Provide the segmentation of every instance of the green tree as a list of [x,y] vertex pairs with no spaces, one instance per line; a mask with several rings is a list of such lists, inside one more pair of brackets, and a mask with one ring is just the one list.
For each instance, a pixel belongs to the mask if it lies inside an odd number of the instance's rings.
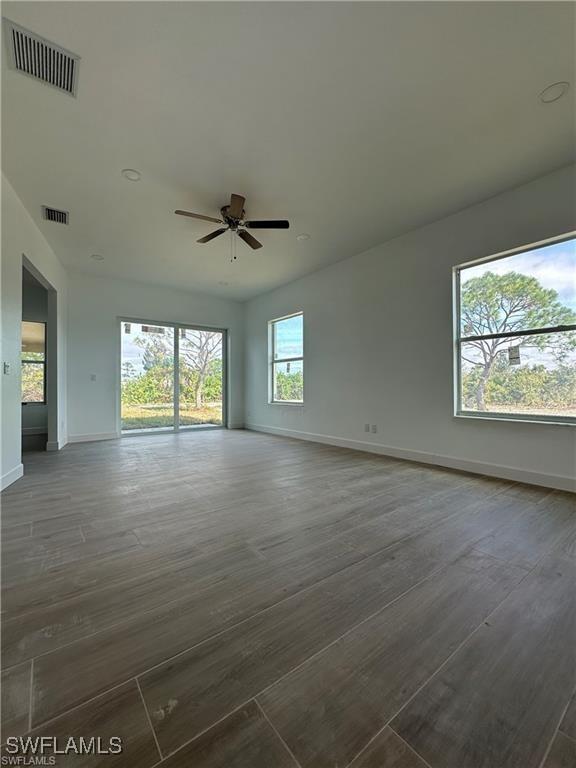
[[154,331],[147,331],[144,336],[139,336],[134,339],[134,343],[143,349],[142,364],[145,371],[149,371],[157,366],[164,366],[168,363],[173,364],[173,334],[171,329],[167,328],[162,333]]
[[196,408],[200,409],[203,403],[204,391],[214,365],[222,356],[222,335],[217,332],[187,329],[181,329],[179,344],[180,350],[180,370],[188,379],[193,389],[193,398]]
[[[550,327],[576,323],[576,313],[559,302],[557,291],[543,287],[536,278],[515,272],[499,275],[488,271],[480,277],[473,278],[464,283],[461,290],[461,331],[463,336],[506,333],[542,327]],[[576,346],[575,334],[564,334],[510,337],[491,339],[480,339],[466,342],[462,354],[463,359],[474,367],[473,375],[468,379],[467,387],[473,383],[475,403],[478,410],[486,410],[485,400],[487,385],[499,354],[512,344],[553,349],[560,363],[570,349]]]
[[276,372],[276,398],[281,401],[298,401],[303,399],[303,375],[302,371],[287,372],[281,371]]

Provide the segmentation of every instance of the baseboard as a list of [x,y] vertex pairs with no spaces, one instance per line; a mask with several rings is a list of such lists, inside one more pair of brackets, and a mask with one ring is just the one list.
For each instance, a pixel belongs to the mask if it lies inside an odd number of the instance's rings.
[[2,476],[0,482],[0,490],[3,490],[16,481],[22,477],[24,473],[24,468],[22,463],[21,463],[15,467],[11,470]]
[[21,431],[23,436],[26,435],[46,435],[48,431],[46,427],[22,427]]
[[108,440],[117,439],[121,436],[116,432],[110,432],[108,433],[99,433],[89,434],[69,435],[68,438],[68,443],[92,442],[97,441],[101,441]]
[[46,445],[46,451],[58,451],[65,447],[68,441],[48,441]]
[[419,451],[403,449],[385,445],[319,434],[248,423],[244,426],[248,430],[272,434],[347,448],[428,464],[494,477],[567,491],[576,492],[576,479],[571,477],[535,472],[519,468],[481,462]]

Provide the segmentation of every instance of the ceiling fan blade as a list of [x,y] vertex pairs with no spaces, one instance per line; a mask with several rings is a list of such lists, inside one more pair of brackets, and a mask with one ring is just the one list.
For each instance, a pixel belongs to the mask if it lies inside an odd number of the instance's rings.
[[238,236],[253,249],[258,249],[262,247],[262,244],[251,235],[251,234],[244,230],[238,230]]
[[206,243],[217,237],[222,234],[228,230],[227,226],[226,228],[221,228],[212,232],[205,236],[197,240],[198,243]]
[[286,220],[264,220],[262,221],[246,221],[245,226],[256,229],[264,229],[268,228],[275,229],[289,229],[289,222]]
[[216,218],[195,213],[182,210],[177,210],[173,213],[201,220],[217,223],[222,223],[221,219]]
[[233,194],[232,193],[229,207],[227,213],[230,218],[241,219],[244,210],[245,198],[239,195]]

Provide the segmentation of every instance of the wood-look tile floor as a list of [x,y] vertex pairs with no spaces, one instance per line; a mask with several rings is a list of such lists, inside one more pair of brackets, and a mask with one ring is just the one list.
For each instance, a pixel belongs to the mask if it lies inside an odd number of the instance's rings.
[[125,750],[118,756],[60,758],[57,765],[198,768],[551,768],[576,765],[576,503],[573,495],[404,462],[368,454],[241,431],[135,437],[68,447],[62,452],[26,456],[26,476],[2,494],[3,599],[2,604],[2,739],[10,735],[121,736]]

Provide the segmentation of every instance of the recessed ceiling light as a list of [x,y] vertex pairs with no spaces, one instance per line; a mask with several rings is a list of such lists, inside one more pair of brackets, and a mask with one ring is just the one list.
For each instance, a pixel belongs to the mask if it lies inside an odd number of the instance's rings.
[[301,233],[296,236],[296,239],[299,241],[305,241],[310,239],[310,235],[307,233]]
[[128,180],[134,182],[140,181],[141,177],[141,173],[137,170],[128,168],[121,171],[123,177]]
[[559,81],[548,86],[540,93],[539,98],[542,103],[551,103],[556,101],[563,97],[566,94],[570,87],[569,81]]
[[218,285],[223,286],[228,286],[230,282],[221,280],[222,281],[218,281]]
[[92,254],[90,258],[96,261],[103,261],[105,257],[99,254]]

